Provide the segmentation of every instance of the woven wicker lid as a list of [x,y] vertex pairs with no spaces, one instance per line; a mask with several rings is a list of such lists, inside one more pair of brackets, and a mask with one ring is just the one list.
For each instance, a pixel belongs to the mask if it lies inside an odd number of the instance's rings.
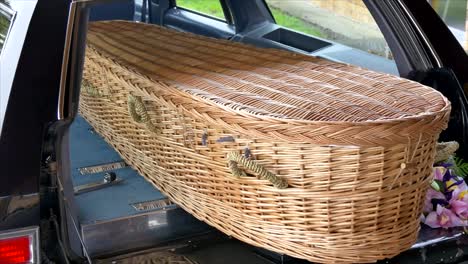
[[[392,125],[394,129],[402,130],[410,138],[415,131],[424,131],[426,126],[431,128],[428,134],[436,134],[446,127],[450,107],[450,103],[441,93],[427,86],[391,75],[375,72],[354,66],[290,52],[271,49],[261,49],[234,42],[214,39],[168,30],[152,25],[120,21],[91,22],[88,44],[99,52],[117,63],[142,74],[153,80],[167,84],[190,96],[195,100],[217,106],[229,113],[233,113],[245,117],[289,124],[305,124],[330,127],[330,132],[348,129],[350,134],[355,133],[351,127],[358,127],[380,125]],[[297,133],[309,133],[300,128]],[[370,127],[366,133],[372,137]],[[387,130],[388,138],[393,133]],[[401,133],[400,138],[406,137]]]

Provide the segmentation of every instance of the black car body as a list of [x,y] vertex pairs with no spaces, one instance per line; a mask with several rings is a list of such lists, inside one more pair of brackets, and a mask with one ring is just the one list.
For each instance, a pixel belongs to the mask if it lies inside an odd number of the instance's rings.
[[[359,53],[335,53],[336,57],[330,56],[325,47],[333,47],[338,51],[342,45],[292,32],[285,42],[273,32],[280,29],[265,2],[261,0],[220,0],[228,21],[220,21],[192,11],[177,7],[173,0],[110,1],[72,0],[30,0],[32,1],[1,2],[13,21],[1,54],[0,110],[0,236],[16,230],[30,230],[42,244],[43,259],[53,258],[60,262],[73,261],[77,262],[113,256],[147,248],[156,248],[171,241],[177,241],[175,248],[212,247],[207,241],[224,241],[223,236],[201,225],[181,211],[173,211],[172,219],[184,219],[183,224],[193,224],[195,230],[172,229],[161,237],[161,229],[148,239],[153,242],[132,245],[125,232],[121,232],[122,245],[116,243],[114,252],[109,246],[99,254],[93,256],[90,242],[86,241],[78,215],[79,208],[73,197],[75,192],[70,173],[70,127],[77,116],[79,95],[85,50],[86,28],[89,20],[117,19],[135,20],[165,26],[178,30],[266,47],[278,48],[325,57],[393,73],[429,85],[445,94],[452,102],[452,117],[447,131],[442,135],[442,139],[455,139],[463,146],[460,152],[463,157],[468,157],[468,105],[463,88],[468,86],[468,56],[445,24],[425,0],[399,0],[391,1],[363,0],[379,26],[392,52],[397,68],[393,69],[366,59],[367,55]],[[463,240],[458,229],[441,233],[429,231],[421,244],[394,261],[401,262],[410,255],[420,262],[438,259],[430,263],[458,261],[467,257],[464,252],[460,253]],[[259,249],[247,248],[243,246],[229,253],[233,256],[247,253],[245,263],[259,263],[258,255],[277,263],[298,263],[292,259]],[[113,221],[113,226],[96,226],[96,232],[121,228],[129,223]],[[448,252],[444,254],[425,252],[427,246],[438,247]],[[230,263],[227,258],[218,257],[219,262],[212,260],[204,263]],[[94,245],[110,243],[106,241],[94,240]],[[40,252],[35,251],[35,261],[39,259]],[[132,236],[147,233],[146,229]],[[175,228],[168,223],[164,228]]]

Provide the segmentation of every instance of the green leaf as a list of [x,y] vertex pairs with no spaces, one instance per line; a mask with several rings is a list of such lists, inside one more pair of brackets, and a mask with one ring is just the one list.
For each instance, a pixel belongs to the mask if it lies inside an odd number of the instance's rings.
[[431,182],[431,187],[435,190],[439,192],[442,192],[444,189],[444,183],[442,181],[438,180],[433,180],[432,184]]
[[468,162],[465,162],[462,158],[456,157],[454,159],[454,163],[453,169],[456,175],[461,177],[463,178],[467,176],[468,174]]

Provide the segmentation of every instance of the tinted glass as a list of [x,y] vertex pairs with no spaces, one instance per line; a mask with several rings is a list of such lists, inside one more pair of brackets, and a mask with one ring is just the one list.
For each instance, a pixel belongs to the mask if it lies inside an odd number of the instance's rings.
[[277,24],[306,34],[322,38],[386,58],[393,59],[391,52],[384,38],[375,21],[362,0],[297,0],[293,1],[275,0],[266,0],[275,19]]
[[226,20],[220,0],[177,0],[176,2],[177,6],[187,9],[188,9],[201,13],[214,17],[224,20]]
[[468,13],[468,0],[429,0],[430,4],[439,15],[446,24],[457,39],[464,48],[468,54],[468,19],[467,21]]

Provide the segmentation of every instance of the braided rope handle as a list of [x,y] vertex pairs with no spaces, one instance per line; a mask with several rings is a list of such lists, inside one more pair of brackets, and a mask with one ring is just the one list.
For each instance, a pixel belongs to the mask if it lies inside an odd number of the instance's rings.
[[275,187],[279,189],[284,189],[288,187],[288,183],[285,179],[278,176],[267,170],[266,168],[252,160],[250,160],[241,155],[240,153],[234,151],[229,153],[228,154],[228,164],[232,174],[236,177],[243,177],[247,176],[244,170],[240,169],[237,164],[241,164],[244,168],[257,174],[260,179],[264,179],[270,181],[273,185]]
[[128,96],[128,110],[129,114],[135,122],[145,124],[148,130],[155,133],[159,132],[158,128],[153,124],[145,106],[141,97],[139,96],[134,96],[130,94]]

